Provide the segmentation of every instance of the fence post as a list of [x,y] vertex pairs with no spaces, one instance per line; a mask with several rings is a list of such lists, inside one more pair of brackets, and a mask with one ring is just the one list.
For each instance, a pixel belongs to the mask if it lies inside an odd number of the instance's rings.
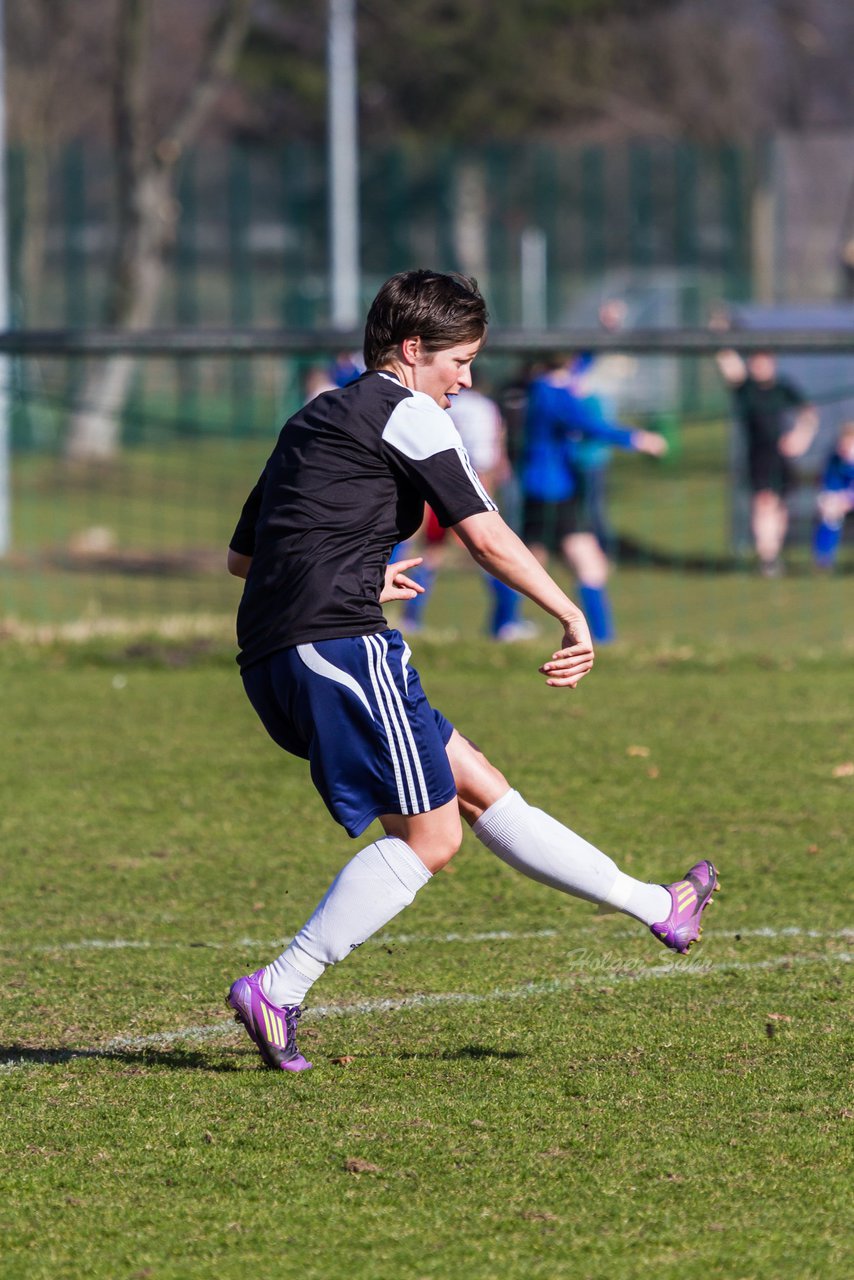
[[[678,320],[692,326],[701,322],[699,288],[691,275],[691,268],[696,273],[698,252],[697,245],[697,212],[696,197],[697,175],[697,151],[692,144],[678,143],[673,154],[674,172],[674,218],[676,262],[679,269],[680,297]],[[679,368],[681,373],[679,395],[681,413],[696,411],[699,401],[698,363],[695,357],[685,357],[680,361]]]
[[[252,261],[248,243],[251,220],[251,168],[245,148],[236,146],[231,149],[228,179],[229,183],[229,249],[231,320],[235,326],[250,324],[252,319]],[[255,408],[253,395],[252,374],[245,357],[232,360],[232,417],[237,434],[248,434],[249,418],[254,424]]]
[[766,138],[757,143],[754,152],[754,176],[751,207],[752,291],[754,300],[769,305],[775,302],[777,294],[776,268],[778,227],[777,222],[776,161],[774,139]]
[[629,251],[631,266],[647,267],[651,264],[653,219],[652,189],[650,179],[651,164],[649,148],[645,145],[637,142],[630,142],[628,148]]
[[385,247],[382,275],[386,278],[408,266],[410,262],[415,260],[415,251],[410,246],[409,236],[412,229],[412,218],[407,215],[407,155],[402,145],[398,143],[388,146],[378,158],[378,165],[384,197],[382,206],[386,221],[382,228],[382,243]]
[[[5,109],[6,91],[5,87],[4,8],[3,0],[0,0],[0,327],[8,330],[10,315],[9,297],[10,289],[9,272],[7,210],[7,155]],[[11,546],[11,435],[10,408],[11,400],[9,383],[11,364],[8,356],[0,356],[0,558],[6,554]]]
[[750,293],[750,243],[745,215],[744,150],[733,145],[723,146],[720,154],[721,176],[722,215],[727,235],[729,251],[725,266],[728,296],[736,300],[746,300]]
[[[182,326],[195,326],[199,321],[197,244],[196,155],[191,152],[184,157],[178,178],[177,195],[180,210],[176,229],[175,252],[175,292],[174,305],[176,322]],[[178,361],[177,373],[179,430],[185,434],[195,431],[200,424],[198,361],[194,356]]]
[[[85,256],[82,245],[85,216],[85,196],[86,174],[85,155],[80,145],[71,143],[64,151],[61,163],[62,191],[62,209],[64,224],[63,250],[64,284],[64,317],[66,327],[72,329],[85,326],[87,318],[88,300]],[[84,384],[88,361],[67,359],[65,363],[65,400],[70,412],[75,408],[80,386]]]
[[543,329],[547,327],[548,304],[547,295],[548,275],[547,252],[547,237],[544,230],[537,226],[527,226],[521,231],[520,242],[521,313],[522,329]]
[[[28,320],[24,283],[25,231],[27,220],[27,154],[22,146],[8,149],[6,166],[7,184],[7,217],[9,292],[7,323],[10,328],[26,328]],[[32,435],[32,419],[27,374],[27,363],[20,358],[6,357],[3,369],[3,385],[10,398],[8,428],[9,435],[5,447],[7,459],[16,442],[30,442]],[[10,527],[8,493],[6,526]]]
[[517,162],[517,155],[509,149],[509,144],[491,143],[486,149],[487,206],[490,211],[500,211],[499,217],[491,213],[487,220],[489,276],[487,280],[490,302],[490,310],[497,323],[510,323],[518,311],[515,304],[515,282],[510,279],[508,265],[516,259],[517,235],[510,231],[509,222],[513,215],[513,198],[509,189],[508,176]]
[[604,232],[605,226],[605,199],[604,158],[601,146],[587,146],[581,152],[581,203],[583,226],[583,257],[582,272],[589,280],[604,275],[607,264],[607,250]]

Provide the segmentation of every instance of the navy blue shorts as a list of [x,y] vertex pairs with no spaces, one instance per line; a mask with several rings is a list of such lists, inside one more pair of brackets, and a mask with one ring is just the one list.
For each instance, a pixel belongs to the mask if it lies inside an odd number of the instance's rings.
[[454,727],[429,704],[415,669],[409,666],[410,649],[398,631],[389,630],[374,635],[322,641],[289,647],[244,670],[243,679],[247,695],[270,736],[286,751],[309,761],[312,780],[333,817],[355,838],[381,814],[416,814],[435,809],[455,798],[456,791],[445,749]]

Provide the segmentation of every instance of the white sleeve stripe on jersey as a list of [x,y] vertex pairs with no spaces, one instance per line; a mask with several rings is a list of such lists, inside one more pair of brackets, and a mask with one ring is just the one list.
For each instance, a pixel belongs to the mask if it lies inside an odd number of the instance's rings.
[[464,468],[470,479],[476,491],[483,501],[488,510],[497,510],[497,505],[491,498],[482,484],[470,461],[469,457],[464,447],[459,446],[457,450]]

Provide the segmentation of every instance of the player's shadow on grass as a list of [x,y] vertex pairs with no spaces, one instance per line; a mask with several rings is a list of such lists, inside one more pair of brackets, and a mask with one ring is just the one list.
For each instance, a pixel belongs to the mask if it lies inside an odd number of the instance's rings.
[[436,1050],[432,1052],[405,1053],[397,1055],[401,1060],[432,1058],[445,1061],[480,1060],[490,1059],[499,1060],[511,1060],[525,1058],[526,1054],[516,1050],[500,1050],[489,1046],[479,1045],[468,1045],[455,1049]]
[[0,1046],[0,1066],[31,1065],[59,1065],[82,1059],[95,1059],[126,1064],[130,1067],[164,1066],[174,1070],[196,1069],[214,1073],[240,1071],[246,1055],[235,1053],[234,1061],[223,1061],[232,1051],[218,1049],[216,1058],[201,1051],[174,1049],[166,1051],[151,1049],[90,1049],[69,1047],[55,1048],[34,1048],[30,1046]]

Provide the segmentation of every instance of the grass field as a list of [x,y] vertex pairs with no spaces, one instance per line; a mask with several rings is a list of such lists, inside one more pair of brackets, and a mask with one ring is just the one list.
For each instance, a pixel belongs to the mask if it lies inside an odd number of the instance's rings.
[[730,1280],[847,1279],[851,1274],[851,967],[850,833],[854,779],[851,657],[792,645],[740,654],[708,637],[687,648],[627,641],[606,653],[575,695],[544,688],[534,673],[539,645],[497,649],[475,639],[415,644],[417,664],[432,698],[501,765],[527,797],[578,828],[640,877],[673,878],[702,853],[718,861],[723,885],[700,948],[676,961],[640,927],[517,877],[472,840],[386,932],[329,974],[312,994],[301,1039],[315,1070],[287,1080],[265,1070],[221,1003],[229,980],[274,956],[353,848],[324,813],[299,762],[282,757],[254,722],[227,649],[197,641],[142,640],[0,648],[6,766],[0,779],[0,866],[3,880],[0,1267],[3,1280],[232,1280],[283,1273],[313,1280],[617,1280],[694,1275]]
[[[0,631],[81,622],[95,629],[128,620],[146,625],[162,616],[216,615],[227,620],[219,633],[228,633],[236,599],[235,583],[222,572],[224,550],[243,501],[266,457],[270,440],[179,439],[127,449],[111,466],[74,470],[48,454],[21,454],[14,457],[12,508],[14,526],[12,555],[0,567]],[[782,581],[760,582],[749,560],[732,555],[730,528],[730,481],[727,469],[728,425],[721,421],[685,423],[679,455],[666,463],[615,454],[611,470],[611,517],[621,544],[621,564],[611,583],[619,634],[630,644],[715,647],[798,656],[808,650],[854,651],[854,610],[851,599],[854,547],[848,538],[835,577],[816,576],[810,568],[808,548],[801,542],[790,547],[790,574]],[[456,637],[481,624],[469,607],[472,573],[446,574],[428,615],[430,627]]]

